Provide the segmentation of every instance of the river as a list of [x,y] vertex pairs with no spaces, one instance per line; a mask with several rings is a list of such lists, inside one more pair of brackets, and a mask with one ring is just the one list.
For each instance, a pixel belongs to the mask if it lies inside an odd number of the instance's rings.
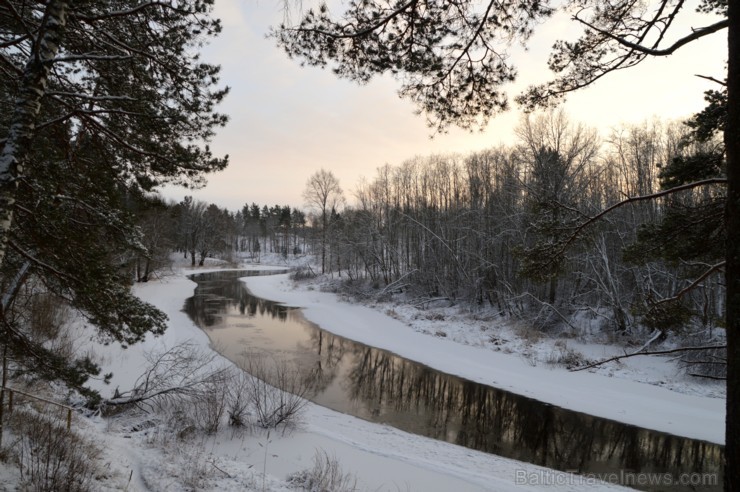
[[[185,309],[191,319],[207,333],[216,349],[238,364],[254,354],[265,354],[294,362],[317,381],[317,390],[311,400],[320,405],[374,422],[385,424],[407,431],[483,451],[560,470],[584,474],[618,474],[618,482],[645,490],[696,491],[692,484],[675,483],[681,481],[716,480],[716,484],[697,488],[703,491],[721,491],[723,447],[712,443],[675,436],[565,409],[437,371],[425,365],[331,334],[305,319],[300,310],[252,296],[239,278],[281,272],[221,271],[190,276],[197,284],[193,297],[186,300]],[[659,480],[662,485],[641,483],[645,478]]]

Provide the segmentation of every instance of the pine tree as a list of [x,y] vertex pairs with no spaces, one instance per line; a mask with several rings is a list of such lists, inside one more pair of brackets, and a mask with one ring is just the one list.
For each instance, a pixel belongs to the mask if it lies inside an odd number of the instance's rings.
[[218,88],[218,67],[199,62],[197,50],[207,38],[220,32],[219,22],[210,17],[213,0],[195,0],[180,2],[90,1],[68,2],[57,0],[39,3],[11,0],[0,5],[0,100],[9,111],[0,116],[0,250],[2,339],[22,362],[46,377],[60,377],[78,388],[97,369],[88,360],[68,360],[54,356],[25,329],[22,300],[27,293],[39,288],[54,294],[82,312],[100,331],[102,338],[127,345],[141,340],[148,332],[161,333],[165,328],[165,315],[130,294],[130,259],[146,252],[140,234],[124,204],[126,195],[146,192],[163,183],[200,184],[204,173],[224,168],[228,160],[213,156],[206,144],[226,118],[213,110],[226,94],[226,89]]

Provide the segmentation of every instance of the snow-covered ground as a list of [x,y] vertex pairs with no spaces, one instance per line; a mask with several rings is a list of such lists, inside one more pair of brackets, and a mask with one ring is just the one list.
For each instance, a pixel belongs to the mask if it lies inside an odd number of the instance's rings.
[[[99,464],[105,471],[97,482],[101,490],[290,490],[288,475],[311,467],[317,449],[338,460],[343,470],[357,477],[357,490],[419,491],[614,490],[618,487],[406,433],[309,404],[298,427],[285,431],[250,429],[238,432],[225,428],[214,435],[180,441],[153,428],[143,429],[134,416],[75,418],[75,425],[105,449]],[[515,340],[513,328],[473,319],[450,310],[426,316],[424,311],[398,306],[379,305],[374,308],[343,302],[334,294],[322,292],[314,285],[297,286],[284,275],[245,278],[248,288],[259,296],[305,308],[305,316],[326,329],[346,337],[389,350],[441,370],[580,411],[690,437],[723,443],[724,399],[707,396],[719,389],[701,390],[680,384],[684,394],[627,378],[632,374],[639,380],[672,379],[669,366],[659,363],[637,364],[632,368],[594,373],[575,373],[539,362],[537,356],[513,353],[518,344],[541,357],[557,347]],[[96,380],[93,385],[105,396],[131,388],[146,363],[145,354],[187,341],[208,348],[208,338],[182,310],[184,300],[191,295],[195,284],[184,276],[190,271],[178,268],[174,274],[135,287],[136,294],[163,310],[169,317],[169,328],[164,335],[126,349],[86,341],[87,347],[114,376],[110,386]],[[10,491],[18,476],[0,466],[0,481]],[[594,359],[610,352],[583,345],[577,348]],[[218,363],[231,364],[222,358]]]

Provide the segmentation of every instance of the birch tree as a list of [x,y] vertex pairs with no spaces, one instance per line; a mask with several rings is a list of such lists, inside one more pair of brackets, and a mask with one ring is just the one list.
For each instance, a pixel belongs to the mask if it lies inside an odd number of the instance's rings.
[[338,180],[332,172],[322,169],[312,175],[307,182],[303,195],[306,205],[316,210],[319,214],[321,225],[321,247],[322,275],[326,270],[326,260],[327,238],[330,213],[344,203],[344,196]]

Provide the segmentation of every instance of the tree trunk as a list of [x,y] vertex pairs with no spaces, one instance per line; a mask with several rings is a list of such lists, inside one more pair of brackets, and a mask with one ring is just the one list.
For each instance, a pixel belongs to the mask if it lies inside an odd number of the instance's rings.
[[326,208],[322,212],[322,242],[321,246],[322,254],[322,274],[326,273],[325,272],[326,254],[326,235],[327,221],[327,217]]
[[548,299],[548,303],[554,307],[557,296],[558,283],[558,279],[557,275],[553,275],[550,280],[549,284]]
[[727,353],[727,378],[725,468],[725,491],[740,491],[740,301],[740,5],[738,1],[732,0],[728,2],[728,73],[727,86],[728,98],[726,127],[724,137],[726,149],[728,186],[727,190],[726,221],[727,240],[726,261],[726,280],[727,292],[726,315]]
[[57,55],[65,31],[67,2],[51,0],[47,5],[43,21],[39,30],[41,34],[34,44],[34,52],[31,53],[24,69],[7,136],[0,157],[0,264],[3,263],[13,219],[13,210],[16,199],[18,178],[24,174],[23,165],[33,137],[35,122],[40,110],[41,100],[45,96],[48,77],[52,65],[50,61]]
[[141,282],[148,282],[151,266],[151,260],[150,258],[146,258],[144,272],[142,277]]

